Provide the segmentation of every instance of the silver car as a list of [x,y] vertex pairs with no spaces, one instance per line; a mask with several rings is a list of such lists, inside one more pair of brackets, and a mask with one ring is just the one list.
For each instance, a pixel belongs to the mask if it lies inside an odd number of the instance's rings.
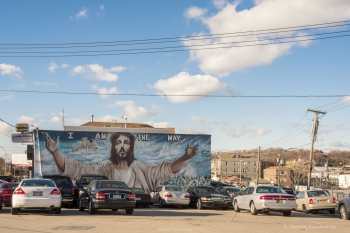
[[158,204],[160,208],[162,208],[167,205],[180,206],[184,207],[182,208],[187,208],[189,204],[190,200],[190,194],[182,189],[182,187],[178,186],[171,186],[165,185],[167,186],[161,186],[159,187],[155,190],[150,193],[151,197],[151,200],[154,205]]
[[296,201],[298,205],[297,210],[304,211],[302,212],[308,213],[312,211],[315,212],[322,210],[327,210],[330,214],[334,214],[337,207],[337,202],[336,198],[331,196],[328,191],[319,189],[314,189],[316,190],[308,190],[299,192],[297,196],[296,197]]
[[273,211],[282,212],[284,216],[290,216],[292,211],[297,208],[297,205],[294,196],[286,193],[283,189],[277,187],[271,186],[253,186],[247,188],[242,192],[234,199],[233,204],[235,212],[240,212],[240,210],[249,210],[253,216],[259,213]]

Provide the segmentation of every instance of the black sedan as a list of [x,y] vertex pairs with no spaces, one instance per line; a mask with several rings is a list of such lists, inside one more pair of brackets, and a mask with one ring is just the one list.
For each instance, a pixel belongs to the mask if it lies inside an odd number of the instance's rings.
[[149,208],[149,207],[152,202],[151,203],[151,198],[150,194],[147,194],[146,191],[141,188],[137,188],[133,187],[129,189],[136,194],[136,199],[135,197],[136,203],[136,208],[140,206],[143,206],[145,208]]
[[350,220],[350,193],[349,195],[345,197],[338,202],[338,208],[341,218],[345,220]]
[[204,207],[209,208],[221,208],[225,210],[228,210],[231,204],[231,200],[229,196],[226,196],[219,193],[214,187],[206,186],[193,186],[195,187],[190,187],[187,192],[190,193],[190,206],[196,206],[197,209],[203,209]]
[[89,214],[95,214],[97,209],[111,209],[112,211],[116,211],[119,209],[125,209],[126,214],[130,215],[132,214],[136,204],[135,195],[128,187],[124,182],[117,181],[103,180],[94,180],[89,184],[80,196],[79,201],[79,211],[84,211],[87,207]]

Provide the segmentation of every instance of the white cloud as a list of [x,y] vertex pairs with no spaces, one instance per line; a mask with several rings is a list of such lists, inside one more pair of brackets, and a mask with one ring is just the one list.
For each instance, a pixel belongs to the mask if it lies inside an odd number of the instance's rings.
[[347,96],[343,98],[341,102],[343,103],[341,104],[350,104],[350,96]]
[[79,126],[91,120],[89,118],[89,120],[83,117],[76,118],[72,117],[73,118],[66,118],[64,119],[68,122],[70,122],[76,125],[80,125]]
[[203,96],[185,96],[188,95],[207,95],[213,92],[218,91],[227,91],[227,84],[219,82],[217,78],[209,75],[196,75],[192,76],[187,72],[180,72],[180,73],[166,80],[162,79],[156,82],[152,87],[159,90],[159,94],[164,95],[183,95],[181,96],[167,96],[170,102],[185,102],[197,100],[203,98]]
[[226,5],[228,2],[225,0],[213,0],[213,2],[214,6],[218,9],[223,9]]
[[[191,12],[186,14],[187,18],[201,19],[202,23],[207,26],[211,34],[217,34],[249,31],[305,25],[346,20],[350,19],[350,5],[348,1],[344,0],[295,0],[291,1],[279,0],[263,0],[259,1],[255,1],[255,6],[251,8],[240,11],[236,9],[240,1],[236,1],[232,3],[228,3],[220,10],[216,14],[205,16],[201,13],[196,13],[195,7]],[[234,48],[228,48],[205,50],[194,50],[190,51],[190,59],[199,63],[199,67],[203,72],[220,76],[226,76],[233,72],[243,70],[251,67],[269,64],[278,58],[288,53],[294,46],[307,46],[312,42],[296,42],[292,43]],[[208,44],[215,46],[223,46],[230,47],[236,45],[242,45],[241,41],[264,39],[269,39],[266,43],[273,41],[282,35],[303,35],[298,33],[262,35],[252,35],[245,37],[232,37],[216,38],[200,41],[184,41],[185,46],[190,46]],[[224,45],[214,45],[218,43],[228,43]],[[214,1],[215,5],[222,1]]]
[[330,146],[334,149],[335,148],[348,148],[349,150],[350,146],[350,143],[344,143],[338,140],[335,141],[331,143],[330,142]]
[[22,71],[20,68],[13,65],[10,65],[5,63],[1,63],[0,66],[0,70],[2,75],[10,75],[17,76],[15,77],[21,78],[20,73],[21,75]]
[[108,98],[109,96],[109,94],[117,94],[118,92],[116,87],[113,87],[109,89],[101,87],[96,86],[98,85],[93,85],[91,88],[95,90],[99,91],[99,93],[102,99],[103,98]]
[[59,66],[55,63],[53,62],[52,61],[48,67],[48,69],[50,72],[54,72],[58,67]]
[[104,10],[105,6],[104,8],[104,5],[102,5],[98,8],[101,10]]
[[190,116],[190,119],[194,122],[199,125],[205,125],[210,124],[214,122],[214,120],[210,118],[203,118],[195,116]]
[[63,64],[62,63],[61,68],[67,68],[68,66],[68,64]]
[[124,107],[124,112],[128,119],[135,118],[142,118],[152,116],[157,114],[157,112],[155,111],[150,111],[143,107],[137,106],[135,105],[134,101],[130,100],[126,101],[118,101],[113,104],[108,105],[109,108],[118,107]]
[[203,17],[207,11],[208,10],[197,7],[192,7],[188,9],[187,9],[184,15],[186,18],[191,19],[199,19]]
[[49,122],[54,123],[59,123],[63,121],[57,116],[55,116],[53,117],[49,120]]
[[233,137],[240,137],[244,135],[251,134],[254,136],[261,136],[266,134],[271,131],[270,130],[264,127],[257,128],[253,127],[243,127],[239,129],[229,129],[227,132],[228,136]]
[[78,12],[78,13],[73,16],[72,15],[68,18],[77,20],[87,17],[88,13],[89,12],[85,9],[82,9],[82,10]]
[[104,81],[111,82],[115,82],[118,78],[118,77],[115,73],[125,70],[125,67],[120,66],[116,67],[111,67],[110,69],[106,69],[101,66],[97,64],[90,64],[83,67],[84,66],[77,66],[73,68],[72,73],[73,75],[77,74],[81,74],[88,78]]
[[11,136],[11,133],[12,135],[15,131],[14,127],[11,126],[3,122],[0,122],[0,137],[7,137]]

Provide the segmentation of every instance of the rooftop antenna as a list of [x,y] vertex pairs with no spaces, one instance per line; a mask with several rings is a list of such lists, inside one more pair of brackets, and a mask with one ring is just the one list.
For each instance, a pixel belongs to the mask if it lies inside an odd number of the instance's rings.
[[127,128],[127,116],[121,116],[122,119],[125,119],[125,128]]

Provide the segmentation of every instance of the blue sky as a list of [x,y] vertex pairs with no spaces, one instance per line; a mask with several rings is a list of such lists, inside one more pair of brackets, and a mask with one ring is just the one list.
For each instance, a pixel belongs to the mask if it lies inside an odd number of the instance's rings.
[[[341,25],[328,23],[350,20],[350,2],[346,0],[257,0],[226,1],[220,0],[162,1],[19,1],[0,1],[0,19],[2,26],[0,41],[0,147],[0,155],[24,153],[26,146],[12,143],[11,136],[15,129],[8,124],[25,123],[47,130],[62,130],[62,110],[65,115],[65,125],[78,126],[90,120],[90,115],[94,114],[94,121],[124,121],[121,116],[127,116],[128,122],[147,123],[156,127],[174,127],[178,134],[212,134],[212,151],[252,150],[260,146],[264,149],[273,147],[309,149],[313,114],[308,108],[328,111],[319,120],[319,127],[315,148],[325,151],[350,149],[350,111],[348,98],[350,82],[348,76],[350,69],[349,27],[346,22]],[[291,27],[324,24],[311,30],[291,30]],[[136,49],[175,47],[163,52]],[[258,34],[263,30],[280,28],[269,34]],[[235,33],[248,31],[245,35],[230,37]],[[202,44],[211,45],[211,49],[199,49]],[[109,46],[111,41],[119,41],[119,45]],[[78,51],[98,51],[102,52],[78,53]],[[267,43],[263,45],[247,46],[257,43]],[[66,56],[79,54],[95,56]],[[322,37],[339,37],[324,39],[316,39]],[[150,53],[140,53],[140,51],[153,51]],[[212,97],[208,96],[235,96],[231,97]],[[57,94],[63,92],[71,94]],[[272,43],[278,41],[285,43]]]

